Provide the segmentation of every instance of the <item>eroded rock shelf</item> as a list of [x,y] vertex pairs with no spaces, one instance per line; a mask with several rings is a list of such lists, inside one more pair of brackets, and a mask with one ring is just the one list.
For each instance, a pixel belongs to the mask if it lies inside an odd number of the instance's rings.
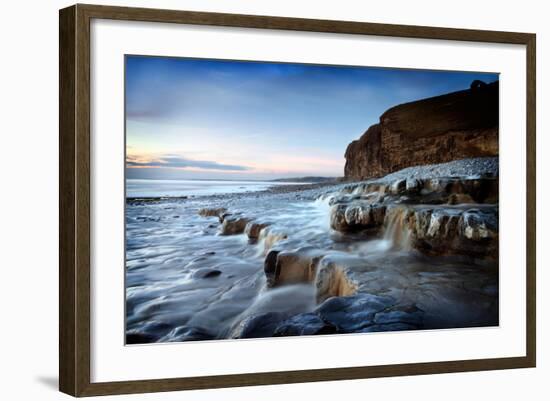
[[[284,335],[307,335],[477,326],[496,324],[498,303],[495,296],[498,259],[498,175],[479,176],[396,179],[392,181],[384,179],[345,185],[337,190],[321,194],[316,201],[325,205],[330,228],[327,233],[337,246],[322,248],[293,241],[293,232],[281,232],[266,219],[257,219],[252,215],[220,209],[200,209],[199,215],[219,218],[221,235],[246,234],[250,246],[259,246],[263,255],[266,289],[272,289],[298,285],[310,285],[313,289],[317,306],[310,312],[296,314],[274,311],[249,315],[230,330],[231,338],[266,337]],[[463,307],[477,301],[475,308]],[[448,309],[454,302],[462,307]],[[391,263],[383,262],[390,255]]]

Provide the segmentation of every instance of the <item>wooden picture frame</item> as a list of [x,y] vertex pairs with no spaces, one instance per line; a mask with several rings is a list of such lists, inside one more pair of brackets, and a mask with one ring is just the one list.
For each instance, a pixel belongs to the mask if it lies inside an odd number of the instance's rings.
[[[62,392],[75,396],[87,396],[243,386],[322,381],[502,369],[534,367],[536,362],[536,307],[535,248],[536,244],[535,131],[536,112],[535,99],[535,55],[536,39],[535,34],[337,21],[133,8],[87,5],[79,4],[60,10],[59,22],[60,32],[60,87],[59,120],[60,124],[59,205],[60,242],[59,343],[59,387]],[[527,143],[527,201],[526,317],[526,356],[516,357],[357,367],[226,375],[92,383],[90,379],[91,345],[90,322],[90,123],[90,21],[95,18],[102,19],[191,24],[230,27],[252,28],[414,38],[526,45],[527,99],[526,139]]]

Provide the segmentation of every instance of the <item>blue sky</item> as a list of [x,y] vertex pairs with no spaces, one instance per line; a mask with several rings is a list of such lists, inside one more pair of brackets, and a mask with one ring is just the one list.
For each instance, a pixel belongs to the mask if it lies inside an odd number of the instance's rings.
[[497,74],[294,64],[135,56],[126,56],[126,116],[127,178],[174,179],[248,179],[256,180],[317,175],[324,176],[343,176],[344,153],[348,143],[357,138],[371,125],[377,122],[383,112],[394,105],[467,88],[474,78],[489,82],[499,79]]

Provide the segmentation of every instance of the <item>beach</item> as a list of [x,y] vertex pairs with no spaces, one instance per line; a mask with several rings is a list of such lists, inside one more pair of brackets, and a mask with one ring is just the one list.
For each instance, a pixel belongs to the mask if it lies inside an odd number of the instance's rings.
[[491,326],[498,325],[498,260],[491,249],[498,240],[498,227],[491,226],[498,217],[498,158],[479,158],[429,166],[411,167],[377,179],[353,182],[307,184],[269,183],[189,183],[201,188],[164,188],[159,192],[134,188],[126,194],[126,342],[130,344],[286,336]]

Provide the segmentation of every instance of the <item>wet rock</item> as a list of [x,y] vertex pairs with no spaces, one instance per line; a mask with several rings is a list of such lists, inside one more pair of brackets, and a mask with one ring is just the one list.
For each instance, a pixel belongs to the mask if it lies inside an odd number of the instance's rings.
[[199,215],[203,217],[218,217],[218,218],[222,215],[227,211],[225,208],[203,208],[198,211]]
[[222,272],[220,270],[209,268],[201,268],[193,273],[193,277],[196,278],[211,278],[219,276]]
[[418,327],[422,326],[424,312],[415,305],[402,305],[398,306],[395,306],[376,314],[374,318],[374,323],[379,325],[398,324],[404,324]]
[[356,226],[368,226],[372,224],[372,220],[370,206],[369,204],[361,203],[355,203],[347,207],[344,212],[344,216],[346,224],[351,227]]
[[323,255],[319,250],[311,248],[302,248],[295,251],[273,251],[269,252],[264,261],[264,271],[266,275],[267,283],[268,287],[276,287],[285,284],[292,284],[313,282],[316,274],[317,264]]
[[223,235],[229,235],[240,234],[244,233],[245,227],[249,223],[249,219],[244,217],[234,216],[228,216],[230,217],[225,217],[222,224],[220,233]]
[[336,333],[336,328],[332,325],[322,320],[317,314],[311,313],[302,313],[294,316],[280,323],[276,328],[274,332],[274,336],[292,336],[307,335],[330,334]]
[[413,178],[410,178],[406,179],[406,188],[405,188],[408,193],[418,193],[423,187],[423,183],[421,180]]
[[240,322],[232,332],[230,337],[235,339],[240,338],[253,338],[272,337],[278,325],[288,317],[286,314],[275,312],[268,312],[261,314],[250,316]]
[[382,332],[399,331],[403,331],[418,330],[419,327],[412,325],[404,323],[391,323],[387,324],[377,324],[370,326],[364,328],[359,331],[365,333],[372,332]]
[[480,210],[476,209],[470,209],[462,214],[459,224],[461,235],[467,239],[477,241],[485,239],[492,239],[498,237],[498,219],[495,213],[484,213]]
[[352,296],[344,297],[333,297],[328,299],[318,306],[315,311],[320,317],[320,318],[336,327],[338,332],[345,333],[357,332],[364,328],[373,324],[377,313],[392,306],[395,303],[394,298],[363,293]]
[[496,258],[498,254],[498,209],[494,207],[486,207],[482,209],[442,208],[422,208],[414,209],[409,218],[412,231],[412,246],[417,249],[429,254],[441,255],[446,254],[457,254],[480,258]]
[[384,223],[386,211],[387,209],[385,205],[379,204],[373,204],[375,205],[371,205],[371,210],[372,224],[377,227],[381,226]]
[[277,257],[280,251],[276,250],[270,250],[267,254],[264,260],[264,273],[266,277],[266,283],[268,287],[273,287],[277,280]]
[[337,231],[341,232],[345,232],[350,229],[346,221],[345,212],[347,208],[347,204],[337,204],[331,208],[330,215],[330,224],[331,228]]
[[253,221],[247,223],[244,231],[250,240],[258,240],[260,236],[261,230],[262,230],[268,226],[268,224],[266,223],[260,223],[254,222]]
[[383,224],[386,206],[378,203],[374,204],[367,201],[361,202],[353,202],[349,204],[338,204],[331,209],[330,222],[332,229],[341,232],[352,232],[356,231],[377,229]]
[[390,192],[391,194],[396,195],[401,193],[405,191],[406,187],[406,180],[404,179],[400,180],[398,180],[392,183],[390,187]]
[[468,194],[452,194],[448,199],[447,203],[451,205],[475,203],[474,199]]

